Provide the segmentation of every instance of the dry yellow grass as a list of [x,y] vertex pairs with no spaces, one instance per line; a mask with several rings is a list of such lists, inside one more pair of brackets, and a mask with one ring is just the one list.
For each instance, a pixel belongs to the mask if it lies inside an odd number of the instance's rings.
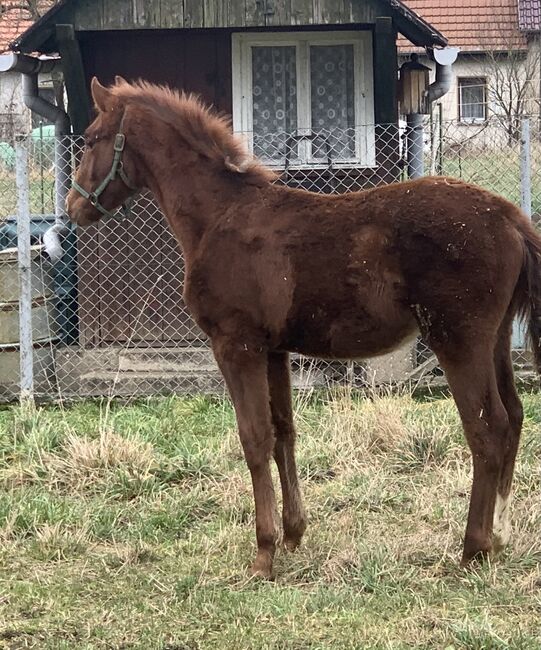
[[117,469],[121,469],[130,475],[142,478],[148,477],[151,469],[156,463],[154,452],[152,445],[143,441],[118,435],[112,431],[101,431],[99,437],[92,439],[81,437],[73,433],[68,434],[58,453],[49,453],[43,459],[43,467],[49,475],[49,479],[52,483],[56,483],[76,489],[81,489],[101,479],[105,478],[107,474]]

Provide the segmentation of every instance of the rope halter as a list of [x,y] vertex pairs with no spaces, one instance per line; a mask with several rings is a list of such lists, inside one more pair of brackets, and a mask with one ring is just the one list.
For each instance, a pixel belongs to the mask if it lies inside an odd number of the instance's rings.
[[90,192],[86,190],[74,180],[71,187],[91,203],[103,216],[112,216],[112,213],[109,211],[100,203],[99,198],[113,180],[118,176],[127,187],[131,190],[135,191],[139,188],[130,180],[123,167],[122,157],[125,147],[126,140],[125,136],[122,132],[123,118],[122,120],[119,131],[115,136],[114,147],[114,155],[111,168],[108,174],[94,191]]

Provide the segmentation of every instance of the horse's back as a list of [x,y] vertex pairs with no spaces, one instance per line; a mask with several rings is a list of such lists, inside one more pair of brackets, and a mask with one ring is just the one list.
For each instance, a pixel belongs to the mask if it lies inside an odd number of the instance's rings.
[[237,214],[225,218],[209,241],[201,273],[205,278],[203,299],[194,308],[207,322],[231,323],[232,331],[250,331],[263,338],[267,344],[318,356],[369,356],[388,351],[420,329],[431,327],[438,337],[450,337],[456,329],[464,330],[464,321],[484,323],[492,312],[497,320],[504,304],[508,305],[521,268],[522,245],[515,223],[518,211],[510,203],[472,185],[444,178],[428,178],[357,193],[329,196],[273,187],[266,194],[257,194],[252,205],[241,205]]

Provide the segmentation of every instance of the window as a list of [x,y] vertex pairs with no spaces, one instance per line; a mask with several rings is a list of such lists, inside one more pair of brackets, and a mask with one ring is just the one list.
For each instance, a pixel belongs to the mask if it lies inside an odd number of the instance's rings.
[[373,112],[371,32],[354,32],[233,34],[233,118],[235,131],[245,133],[253,152],[268,164],[279,166],[311,167],[331,164],[339,166],[370,166],[375,164]]
[[477,123],[486,121],[486,108],[487,104],[486,99],[486,79],[482,77],[477,77],[473,78],[458,78],[459,109],[459,121],[469,123]]

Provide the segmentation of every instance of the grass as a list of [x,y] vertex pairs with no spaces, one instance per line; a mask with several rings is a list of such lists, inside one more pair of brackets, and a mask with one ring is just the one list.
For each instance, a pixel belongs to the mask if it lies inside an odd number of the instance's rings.
[[[515,147],[503,147],[500,152],[489,151],[456,153],[444,155],[442,174],[457,177],[480,186],[504,197],[516,205],[521,207],[521,176],[518,143]],[[532,215],[541,215],[541,144],[534,140],[532,147],[530,171],[531,179],[531,203]]]
[[[30,210],[31,214],[47,214],[54,213],[54,179],[49,169],[44,169],[42,174],[40,168],[31,169],[29,176],[29,196]],[[0,168],[0,225],[6,217],[12,217],[17,215],[17,192],[14,173],[6,171]]]
[[296,411],[300,434],[298,455],[310,525],[303,546],[296,554],[277,553],[275,582],[251,580],[246,572],[254,552],[253,507],[248,472],[243,462],[229,402],[218,398],[157,398],[128,405],[90,402],[32,410],[14,407],[0,411],[0,647],[12,649],[133,648],[169,650],[209,648],[339,648],[480,650],[541,648],[541,470],[541,395],[525,393],[526,423],[516,476],[513,545],[500,560],[467,572],[457,567],[471,481],[470,463],[453,403],[447,398],[415,399],[408,395],[382,396],[371,399],[340,393],[333,395],[297,395]]

